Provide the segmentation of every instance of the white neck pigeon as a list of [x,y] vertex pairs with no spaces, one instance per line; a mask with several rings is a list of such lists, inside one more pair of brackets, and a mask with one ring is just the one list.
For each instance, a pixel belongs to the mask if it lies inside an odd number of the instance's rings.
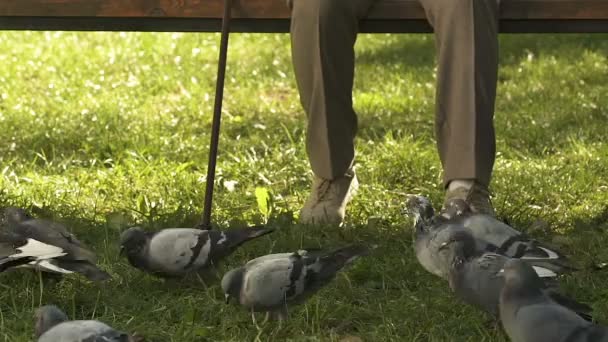
[[204,274],[214,265],[230,255],[239,247],[249,241],[273,232],[274,229],[255,226],[242,229],[232,229],[223,231],[213,230],[203,230],[191,228],[169,228],[154,232],[147,232],[139,227],[133,227],[121,233],[121,255],[126,254],[129,263],[134,267],[148,273],[165,278],[179,278],[194,272]]
[[22,209],[11,207],[4,209],[0,223],[0,272],[14,268],[19,268],[23,267],[36,269],[46,273],[62,275],[77,272],[94,281],[103,281],[111,278],[109,274],[96,266],[96,256],[61,224],[47,220],[33,218]]
[[558,303],[543,291],[543,283],[532,267],[522,260],[512,259],[505,263],[502,273],[505,279],[505,284],[501,292],[499,305],[500,309],[500,317],[504,330],[513,342],[608,342],[608,327],[597,325],[582,318],[576,313]]
[[221,284],[227,303],[233,298],[240,304],[252,312],[267,312],[267,318],[283,320],[287,318],[287,306],[300,304],[334,279],[337,273],[356,259],[369,253],[368,247],[359,245],[350,245],[333,251],[303,250],[293,253],[282,253],[266,255],[247,262],[244,266],[231,270],[224,275]]

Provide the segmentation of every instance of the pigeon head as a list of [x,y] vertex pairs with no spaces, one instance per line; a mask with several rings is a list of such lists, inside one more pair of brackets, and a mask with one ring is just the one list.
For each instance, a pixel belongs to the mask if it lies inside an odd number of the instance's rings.
[[231,298],[239,298],[241,290],[243,284],[244,272],[244,268],[240,267],[229,271],[224,275],[221,282],[221,286],[224,293],[225,294],[226,304],[228,304]]
[[15,207],[8,207],[3,210],[3,214],[0,220],[2,224],[11,223],[16,223],[31,219],[33,218],[23,209]]
[[434,210],[432,204],[429,199],[423,196],[417,195],[413,195],[408,198],[403,212],[414,216],[417,222],[421,219],[427,220],[431,219],[434,215]]
[[148,234],[144,230],[139,227],[131,227],[123,232],[120,237],[120,253],[122,256],[125,252],[128,255],[139,255],[144,250],[149,239]]
[[46,305],[37,309],[34,316],[35,322],[35,334],[37,338],[53,327],[63,322],[68,320],[68,318],[64,312],[60,310],[57,306],[53,305]]
[[505,264],[499,273],[502,273],[505,279],[505,286],[510,288],[529,291],[532,292],[540,291],[540,289],[544,287],[543,282],[533,267],[526,262],[520,259],[509,259]]

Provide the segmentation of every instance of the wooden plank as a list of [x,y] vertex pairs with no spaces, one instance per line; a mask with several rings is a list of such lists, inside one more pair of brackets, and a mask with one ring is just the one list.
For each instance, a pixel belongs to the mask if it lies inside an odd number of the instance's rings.
[[[51,17],[55,16],[94,17],[130,17],[134,18],[155,17],[180,18],[220,18],[222,13],[223,0],[1,0],[0,5],[0,16],[34,16]],[[531,19],[552,19],[557,20],[580,19],[608,19],[608,0],[501,0],[501,18],[510,20]],[[234,0],[233,17],[249,19],[288,19],[290,14],[284,0]],[[424,11],[417,0],[380,0],[372,9],[368,19],[425,19]]]
[[[221,19],[212,18],[196,19],[147,17],[134,20],[133,18],[85,17],[0,17],[0,30],[69,31],[109,31],[138,32],[219,32],[221,27]],[[608,20],[500,20],[500,33],[608,33]],[[431,33],[432,29],[426,20],[376,20],[371,19],[361,21],[360,33]],[[232,19],[231,24],[231,32],[238,33],[246,32],[251,33],[289,33],[289,19]]]
[[608,19],[608,0],[504,0],[504,6],[501,6],[501,17],[511,19],[604,19]]

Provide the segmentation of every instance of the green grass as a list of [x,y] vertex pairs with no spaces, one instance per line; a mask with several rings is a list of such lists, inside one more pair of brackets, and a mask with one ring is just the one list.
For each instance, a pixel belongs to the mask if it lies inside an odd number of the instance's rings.
[[[289,35],[232,34],[230,44],[213,220],[220,228],[267,222],[280,230],[241,249],[226,262],[225,269],[265,253],[294,250],[303,246],[333,247],[360,240],[380,245],[374,256],[361,260],[304,305],[291,308],[292,319],[280,329],[275,323],[256,329],[245,309],[225,305],[217,283],[207,289],[195,284],[174,287],[138,271],[118,257],[117,240],[121,230],[137,223],[153,229],[196,224],[202,210],[219,38],[218,34],[70,33],[1,32],[0,41],[0,204],[24,206],[37,215],[61,220],[98,252],[101,265],[115,277],[105,285],[95,285],[78,276],[69,276],[55,288],[41,288],[34,272],[13,272],[0,275],[0,341],[31,341],[33,311],[40,304],[56,303],[73,318],[97,318],[124,330],[139,332],[153,341],[337,341],[355,335],[366,341],[505,341],[502,331],[488,325],[486,315],[452,297],[447,284],[422,270],[413,256],[411,221],[401,213],[405,193],[424,193],[438,205],[442,199],[440,166],[433,137],[435,52],[432,35],[361,35],[357,44],[355,105],[360,117],[357,161],[361,190],[349,208],[345,228],[302,227],[294,219],[308,191],[311,174],[304,149],[305,117],[300,106],[290,61]],[[608,35],[502,35],[496,121],[498,154],[493,181],[494,203],[500,216],[536,237],[557,244],[580,266],[608,261],[608,51]],[[594,307],[598,321],[608,324],[608,272],[586,270],[563,279],[563,290]],[[274,197],[269,218],[259,211],[255,195],[256,187],[266,188]]]

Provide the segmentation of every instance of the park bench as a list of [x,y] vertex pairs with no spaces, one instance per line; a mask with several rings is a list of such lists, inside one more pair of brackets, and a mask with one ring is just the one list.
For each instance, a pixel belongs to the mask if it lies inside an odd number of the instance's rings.
[[[226,7],[226,0],[0,0],[0,30],[55,30],[78,31],[138,31],[161,32],[222,32],[218,70],[215,105],[212,130],[205,202],[201,228],[210,228],[210,216],[219,132],[228,32],[282,33],[289,32],[290,13],[285,0],[231,0]],[[500,6],[500,33],[608,33],[608,0],[502,0]],[[426,20],[424,11],[417,0],[379,0],[373,7],[368,17],[362,20],[360,28],[363,33],[430,33],[432,29]]]
[[[220,30],[223,11],[223,0],[1,0],[0,5],[0,30],[75,30],[120,31],[216,32]],[[608,32],[608,0],[501,0],[501,33],[583,33]],[[423,11],[417,0],[379,0],[361,26],[362,32],[377,33],[418,33],[431,32]],[[233,0],[231,15],[231,32],[288,32],[290,14],[285,0]]]

